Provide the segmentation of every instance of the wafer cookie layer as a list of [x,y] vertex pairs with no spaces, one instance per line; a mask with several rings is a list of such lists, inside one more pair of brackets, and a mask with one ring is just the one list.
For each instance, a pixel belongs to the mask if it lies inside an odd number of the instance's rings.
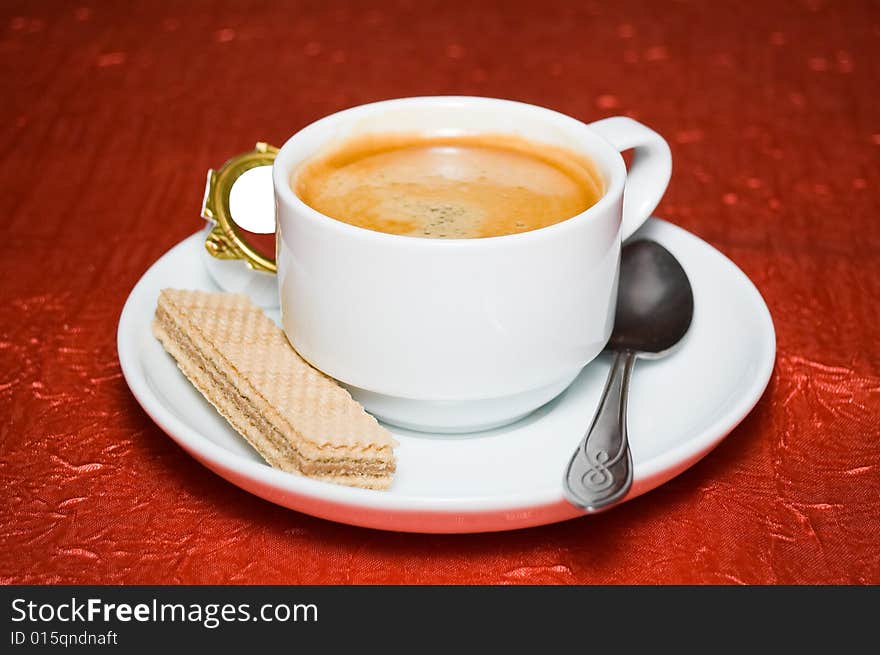
[[170,289],[160,292],[153,332],[187,377],[230,423],[273,467],[336,483],[383,490],[389,486],[395,469],[394,440],[342,387],[304,361],[289,344],[283,331],[244,295]]

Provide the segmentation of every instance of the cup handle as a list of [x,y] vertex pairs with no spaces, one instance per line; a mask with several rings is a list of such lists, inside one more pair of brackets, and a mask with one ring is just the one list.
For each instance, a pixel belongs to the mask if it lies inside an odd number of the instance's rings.
[[634,148],[634,157],[628,171],[624,193],[623,208],[622,239],[627,239],[643,224],[657,206],[667,187],[671,177],[672,165],[670,148],[661,135],[646,126],[628,117],[620,116],[599,120],[588,125],[620,152]]

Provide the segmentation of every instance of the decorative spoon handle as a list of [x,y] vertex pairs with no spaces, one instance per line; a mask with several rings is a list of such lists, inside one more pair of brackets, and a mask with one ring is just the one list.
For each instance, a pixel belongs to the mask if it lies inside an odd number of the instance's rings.
[[590,427],[570,460],[564,479],[565,495],[570,502],[590,513],[601,511],[622,499],[630,489],[632,482],[632,461],[627,439],[626,414],[628,386],[636,354],[628,351],[616,353],[597,411]]

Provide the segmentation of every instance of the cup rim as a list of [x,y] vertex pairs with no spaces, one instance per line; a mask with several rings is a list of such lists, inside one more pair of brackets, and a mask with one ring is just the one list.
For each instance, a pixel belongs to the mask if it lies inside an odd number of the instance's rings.
[[[626,174],[626,166],[620,151],[586,123],[558,111],[537,105],[512,100],[480,96],[439,95],[435,96],[418,96],[388,99],[355,106],[324,116],[303,127],[286,140],[276,156],[272,174],[275,193],[299,211],[335,230],[364,238],[374,238],[387,243],[397,242],[403,245],[414,247],[444,248],[479,247],[517,243],[521,241],[539,239],[567,232],[605,209],[622,198]],[[277,165],[306,133],[318,129],[323,125],[343,118],[386,108],[432,104],[482,104],[486,103],[522,108],[546,115],[552,120],[561,121],[575,129],[585,131],[610,154],[611,168],[606,190],[598,201],[580,213],[557,223],[523,232],[488,237],[470,238],[423,238],[377,231],[343,222],[316,210],[303,201],[292,189],[289,182],[293,167]],[[585,153],[592,158],[592,150]]]

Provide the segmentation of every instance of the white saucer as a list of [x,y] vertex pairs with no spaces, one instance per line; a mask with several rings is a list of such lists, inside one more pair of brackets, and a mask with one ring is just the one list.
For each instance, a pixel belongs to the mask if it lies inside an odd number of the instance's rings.
[[[215,289],[201,262],[202,238],[198,233],[178,244],[155,263],[133,289],[122,312],[118,332],[118,352],[125,379],[143,408],[163,430],[200,462],[243,489],[286,507],[339,522],[382,529],[419,532],[474,532],[512,529],[555,522],[582,515],[563,499],[562,476],[569,457],[590,422],[608,370],[607,356],[592,362],[560,397],[514,425],[474,435],[434,437],[392,428],[399,441],[397,474],[391,489],[382,493],[324,483],[270,468],[186,380],[149,330],[159,290],[164,287]],[[662,361],[637,361],[630,390],[628,423],[634,466],[634,483],[629,498],[645,493],[685,470],[716,446],[753,408],[769,381],[775,358],[775,334],[770,314],[761,296],[743,272],[711,246],[682,229],[653,218],[636,235],[659,241],[679,259],[690,277],[695,298],[695,314],[690,332],[680,348]]]

